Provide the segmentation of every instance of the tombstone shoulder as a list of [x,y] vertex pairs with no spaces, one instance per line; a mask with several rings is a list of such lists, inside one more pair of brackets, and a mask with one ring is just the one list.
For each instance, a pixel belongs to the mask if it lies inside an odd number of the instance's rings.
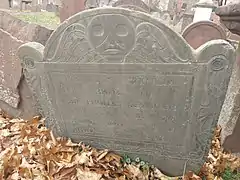
[[[216,67],[214,68],[219,69],[224,68],[219,66],[231,65],[231,66],[235,63],[233,62],[235,59],[235,50],[233,46],[228,42],[224,40],[213,40],[204,44],[197,49],[196,50],[196,58],[199,63],[210,63],[213,65],[213,69],[215,65]],[[225,63],[222,62],[225,61]]]
[[43,61],[43,57],[44,47],[42,44],[35,42],[28,42],[30,43],[26,43],[19,47],[18,51],[18,55],[20,59],[21,63],[23,67],[24,68],[29,69],[33,69],[35,66],[35,62],[39,62]]
[[39,94],[41,90],[42,86],[41,83],[41,79],[38,73],[37,74],[38,68],[36,68],[36,64],[43,61],[43,57],[44,47],[42,44],[34,42],[28,42],[30,43],[26,43],[19,47],[18,52],[18,56],[21,62],[21,64],[23,68],[23,72],[27,83],[32,92],[34,100],[35,100],[36,104],[34,105],[37,110],[42,114],[42,109],[39,103],[39,100],[37,94]]

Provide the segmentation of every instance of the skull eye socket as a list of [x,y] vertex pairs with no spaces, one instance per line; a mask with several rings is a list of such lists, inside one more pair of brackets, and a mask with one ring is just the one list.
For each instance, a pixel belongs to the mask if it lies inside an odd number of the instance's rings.
[[104,34],[104,30],[103,26],[99,24],[100,25],[95,25],[92,27],[92,31],[94,36],[103,36]]
[[119,25],[116,26],[116,35],[121,36],[127,36],[128,34],[128,30],[126,26],[124,25],[119,24]]

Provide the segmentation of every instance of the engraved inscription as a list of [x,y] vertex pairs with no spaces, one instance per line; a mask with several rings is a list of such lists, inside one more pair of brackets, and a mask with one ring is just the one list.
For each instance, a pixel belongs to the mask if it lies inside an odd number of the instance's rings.
[[[190,107],[191,102],[187,101],[182,104],[178,104],[180,98],[187,99],[191,99],[191,89],[187,90],[185,87],[192,84],[192,76],[181,75],[170,75],[166,76],[150,74],[88,74],[74,73],[66,75],[65,73],[54,72],[50,74],[54,88],[54,93],[58,98],[56,104],[58,104],[58,112],[62,118],[74,121],[74,123],[66,123],[67,129],[73,129],[72,137],[84,135],[95,135],[99,137],[115,137],[115,139],[128,139],[132,141],[139,139],[148,142],[154,141],[157,143],[172,143],[173,136],[184,136],[187,122],[184,124],[175,120],[179,114],[189,120],[189,109],[183,112],[184,105]],[[71,116],[62,114],[66,102],[71,110]],[[179,130],[175,131],[176,124],[179,124]],[[68,85],[68,82],[75,82],[74,84]],[[107,126],[108,132],[105,131]],[[152,132],[151,136],[148,132]],[[172,135],[166,136],[170,133]]]

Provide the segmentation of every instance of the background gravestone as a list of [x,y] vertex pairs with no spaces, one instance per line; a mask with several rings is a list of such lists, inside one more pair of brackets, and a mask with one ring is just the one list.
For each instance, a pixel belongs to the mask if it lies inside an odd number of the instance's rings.
[[22,72],[22,68],[19,60],[17,56],[15,56],[17,50],[18,49],[13,47],[18,47],[24,43],[24,42],[13,37],[8,33],[7,33],[0,29],[0,60],[1,64],[0,69],[0,100],[3,101],[7,103],[11,106],[15,108],[17,108],[20,100],[20,97],[17,90],[18,85],[20,81]]
[[139,11],[150,13],[150,7],[141,0],[119,0],[112,4],[113,7],[119,7],[126,8]]
[[[240,149],[240,145],[239,141],[240,133],[240,88],[239,90],[240,84],[240,78],[239,80],[240,75],[239,71],[240,59],[240,51],[238,46],[237,51],[237,55],[236,62],[237,64],[235,68],[236,69],[234,75],[231,79],[230,84],[231,85],[228,90],[228,97],[225,101],[226,106],[225,110],[222,114],[222,118],[220,122],[223,124],[222,135],[223,146],[225,150],[229,151],[232,153],[236,153],[239,157]],[[220,18],[220,22],[224,24],[227,29],[233,34],[228,38],[231,39],[239,40],[240,32],[240,2],[236,0],[233,4],[229,3],[228,5],[218,7],[215,12]],[[237,42],[237,43],[239,47],[239,42]],[[232,35],[235,34],[235,37]]]
[[200,22],[193,23],[188,26],[187,27],[183,32],[182,35],[185,40],[195,49],[196,49],[205,43],[211,40],[219,39],[223,39],[225,40],[227,39],[226,34],[223,28],[215,23],[214,23],[210,21],[198,21]]
[[20,47],[18,52],[24,68],[24,74],[31,89],[38,102],[40,113],[47,118],[47,126],[54,128],[55,133],[69,137],[76,141],[82,141],[99,148],[107,148],[122,153],[126,153],[133,157],[138,156],[156,165],[164,172],[171,175],[182,175],[186,164],[186,171],[191,170],[198,171],[204,162],[210,147],[210,143],[226,93],[232,69],[234,58],[234,48],[227,42],[223,40],[218,40],[207,43],[195,51],[179,35],[159,21],[148,14],[120,8],[102,8],[84,11],[72,17],[58,27],[51,36],[45,47],[38,43],[28,43]]

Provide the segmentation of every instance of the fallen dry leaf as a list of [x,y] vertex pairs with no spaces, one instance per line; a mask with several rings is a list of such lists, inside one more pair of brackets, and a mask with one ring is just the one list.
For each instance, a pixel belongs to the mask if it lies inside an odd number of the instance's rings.
[[108,179],[125,180],[152,180],[156,179],[165,180],[178,180],[182,178],[184,180],[203,180],[204,176],[208,180],[222,180],[220,176],[226,169],[228,166],[233,170],[240,168],[240,159],[230,154],[223,152],[220,141],[221,128],[219,126],[215,131],[214,136],[207,160],[198,175],[188,171],[183,177],[169,177],[165,175],[158,169],[147,165],[140,168],[140,164],[125,164],[121,161],[122,157],[108,150],[99,150],[81,143],[73,143],[70,139],[62,137],[55,137],[51,131],[44,126],[44,119],[40,119],[40,117],[35,117],[29,121],[11,118],[5,114],[1,114],[0,119],[0,179],[9,180],[16,179],[27,180],[31,179],[38,180],[100,180]]

